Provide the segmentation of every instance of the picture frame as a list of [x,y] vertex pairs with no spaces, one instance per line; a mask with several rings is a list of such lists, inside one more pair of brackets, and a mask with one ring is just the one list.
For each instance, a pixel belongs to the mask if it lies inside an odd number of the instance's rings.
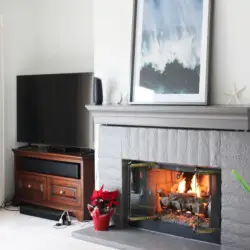
[[135,0],[134,5],[133,30],[132,38],[131,69],[130,104],[171,105],[208,105],[208,99],[209,61],[210,34],[212,9],[212,0],[181,0],[177,1],[167,0]]

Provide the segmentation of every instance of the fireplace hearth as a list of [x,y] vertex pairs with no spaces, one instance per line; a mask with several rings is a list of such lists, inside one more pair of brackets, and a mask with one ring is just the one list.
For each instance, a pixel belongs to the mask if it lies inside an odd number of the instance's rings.
[[191,166],[171,164],[156,163],[137,161],[126,161],[123,166],[128,165],[128,179],[129,183],[128,188],[128,224],[134,227],[145,229],[158,232],[171,234],[188,238],[220,244],[221,216],[221,171],[219,168]]

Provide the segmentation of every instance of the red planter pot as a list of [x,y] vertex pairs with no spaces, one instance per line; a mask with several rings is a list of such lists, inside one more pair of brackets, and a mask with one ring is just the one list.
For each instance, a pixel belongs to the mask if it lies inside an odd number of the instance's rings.
[[95,216],[93,217],[94,227],[96,231],[107,231],[109,228],[109,224],[111,215],[109,214],[102,214],[104,215],[100,215],[97,217]]
[[94,227],[96,231],[107,231],[109,228],[110,219],[114,212],[114,210],[112,209],[106,214],[100,214],[99,209],[94,209],[90,206],[88,206],[88,210],[89,210],[91,216],[92,216],[94,224]]

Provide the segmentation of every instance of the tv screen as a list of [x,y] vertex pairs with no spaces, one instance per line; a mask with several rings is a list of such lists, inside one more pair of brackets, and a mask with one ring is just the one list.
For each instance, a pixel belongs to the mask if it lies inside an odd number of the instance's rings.
[[91,147],[91,141],[90,132],[91,122],[89,113],[84,106],[91,103],[91,89],[93,77],[92,73],[73,73],[69,74],[59,74],[37,75],[27,75],[17,76],[17,142],[26,142],[32,144],[43,144],[84,148]]

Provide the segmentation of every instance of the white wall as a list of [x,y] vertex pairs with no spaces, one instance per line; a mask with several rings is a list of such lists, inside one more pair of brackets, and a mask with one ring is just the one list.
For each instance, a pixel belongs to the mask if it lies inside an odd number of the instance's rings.
[[4,177],[5,173],[4,168],[4,152],[5,154],[4,145],[4,78],[3,71],[4,73],[3,62],[3,33],[4,35],[3,28],[3,18],[0,14],[0,206],[3,204],[5,196],[5,192]]
[[4,15],[5,31],[4,47],[5,61],[5,145],[6,167],[6,195],[9,199],[13,193],[13,156],[11,149],[17,146],[16,141],[16,75],[21,74],[58,73],[93,71],[93,33],[92,10],[93,12],[92,0],[7,0],[0,0],[0,12]]
[[[250,82],[248,78],[249,72],[249,67],[248,58],[250,55],[250,33],[247,28],[247,25],[250,21],[249,8],[250,10],[250,0],[215,0],[212,36],[213,38],[211,56],[211,78],[210,87],[212,104],[225,104],[227,100],[227,96],[223,92],[232,90],[234,82],[238,88],[245,86],[247,87],[240,99],[242,103],[250,103]],[[113,85],[117,92],[129,92],[130,78],[130,61],[132,26],[132,18],[133,0],[94,0],[94,22],[95,48],[94,57],[95,75],[103,78],[104,90],[104,99],[108,101],[117,99],[117,94],[108,95],[108,88]]]
[[[115,101],[119,98],[119,92],[128,93],[130,81],[130,60],[132,32],[133,0],[104,0],[106,1],[98,0],[94,0],[94,63],[95,75],[102,78],[104,90],[104,102]],[[113,93],[110,93],[109,89],[114,89]]]
[[[94,63],[95,75],[103,78],[104,88],[104,99],[119,100],[119,92],[128,93],[130,82],[130,61],[132,26],[132,18],[133,0],[20,0],[0,0],[0,12],[4,15],[5,25],[4,53],[5,58],[5,139],[6,173],[7,182],[6,189],[8,198],[13,192],[13,156],[11,150],[16,145],[16,75],[21,74],[55,73],[66,72],[92,71]],[[211,87],[212,103],[221,104],[226,102],[224,91],[232,89],[234,81],[238,87],[248,86],[241,98],[243,103],[250,103],[250,82],[248,78],[248,57],[250,53],[250,35],[247,28],[247,24],[250,20],[249,10],[250,6],[250,0],[220,0],[215,2],[214,14],[213,45],[212,50]],[[93,45],[93,25],[92,20],[93,8],[94,4],[94,48]],[[115,91],[110,93],[110,86]],[[94,58],[93,62],[93,47],[94,51]]]

